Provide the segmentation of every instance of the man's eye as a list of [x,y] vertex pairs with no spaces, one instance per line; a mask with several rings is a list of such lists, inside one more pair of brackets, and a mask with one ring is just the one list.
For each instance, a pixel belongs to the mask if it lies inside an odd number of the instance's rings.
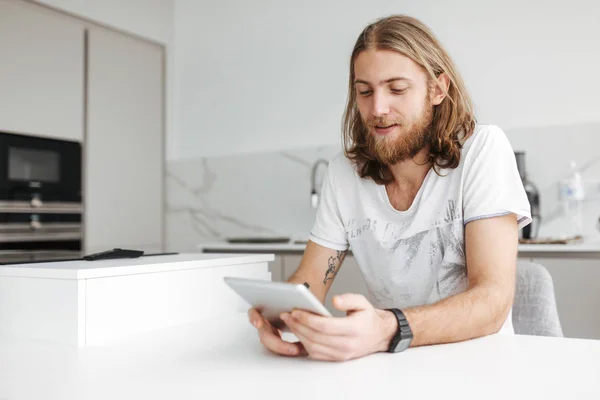
[[391,92],[395,94],[401,94],[405,93],[407,89],[391,89]]

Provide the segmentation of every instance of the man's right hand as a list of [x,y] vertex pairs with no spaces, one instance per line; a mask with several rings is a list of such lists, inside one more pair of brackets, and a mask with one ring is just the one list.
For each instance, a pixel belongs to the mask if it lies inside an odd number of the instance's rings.
[[250,308],[248,312],[248,317],[251,324],[257,329],[261,343],[270,351],[276,354],[290,356],[305,356],[308,354],[300,342],[292,343],[284,341],[281,337],[281,331],[272,325],[254,308]]

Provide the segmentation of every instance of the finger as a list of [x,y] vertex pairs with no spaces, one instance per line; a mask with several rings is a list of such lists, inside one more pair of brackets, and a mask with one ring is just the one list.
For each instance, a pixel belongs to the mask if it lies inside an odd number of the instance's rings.
[[303,335],[298,331],[294,331],[294,329],[290,328],[292,331],[303,344],[309,357],[316,360],[331,361],[338,361],[346,359],[342,353],[336,349],[317,343],[313,342],[307,337]]
[[315,343],[341,350],[344,346],[344,342],[348,340],[348,336],[327,335],[315,330],[299,321],[288,314],[284,312],[282,318],[288,327],[294,332],[298,332],[304,337],[311,341],[311,343]]
[[358,294],[349,293],[346,294],[334,296],[333,300],[333,304],[336,309],[343,311],[352,311],[363,310],[368,309],[373,307],[369,301],[362,295]]
[[249,318],[251,322],[257,329],[261,343],[269,350],[277,354],[286,355],[297,356],[308,355],[301,343],[290,343],[282,340],[278,330],[277,330],[255,309],[251,308],[248,312]]
[[348,336],[357,334],[357,329],[353,321],[346,317],[339,318],[322,316],[301,310],[293,310],[291,314],[293,318],[297,319],[301,323],[318,332],[329,335],[341,336],[348,335]]
[[283,341],[279,335],[275,334],[270,328],[264,327],[259,330],[259,335],[261,343],[269,350],[277,354],[283,355],[294,356],[302,355],[303,347],[297,343],[291,343]]
[[305,347],[301,341],[299,341],[294,344],[299,348],[299,353],[297,356],[301,357],[305,357],[308,356],[308,353]]
[[265,318],[264,318],[262,314],[256,310],[253,311],[251,318],[251,322],[255,327],[255,328],[259,330],[263,328],[265,328],[273,330],[273,327],[271,323]]
[[254,308],[250,308],[247,313],[248,315],[248,319],[251,324],[257,328],[258,328],[258,323],[263,319],[261,314],[255,309]]

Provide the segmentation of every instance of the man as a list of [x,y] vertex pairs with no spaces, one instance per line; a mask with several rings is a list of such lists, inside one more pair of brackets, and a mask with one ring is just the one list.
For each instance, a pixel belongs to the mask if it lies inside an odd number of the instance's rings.
[[369,290],[369,301],[361,295],[349,294],[333,297],[333,307],[347,312],[345,318],[323,317],[299,310],[280,316],[300,342],[290,343],[281,339],[280,332],[263,319],[256,310],[249,310],[249,319],[255,326],[265,347],[278,354],[295,356],[306,355],[318,360],[346,360],[381,351],[398,352],[409,347],[461,341],[499,332],[512,333],[511,312],[514,289],[519,229],[531,222],[529,205],[517,169],[513,151],[504,133],[496,126],[476,124],[470,99],[451,59],[427,27],[409,16],[391,16],[367,26],[358,38],[351,57],[349,91],[344,127],[344,153],[332,160],[323,184],[316,220],[300,265],[289,281],[310,284],[310,290],[323,302],[349,248],[357,260]]

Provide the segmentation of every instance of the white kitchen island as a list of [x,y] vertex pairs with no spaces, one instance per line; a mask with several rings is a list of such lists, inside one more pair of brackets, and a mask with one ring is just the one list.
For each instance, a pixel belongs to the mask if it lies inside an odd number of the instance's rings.
[[195,322],[210,317],[237,312],[244,309],[244,302],[223,282],[223,277],[231,276],[270,280],[269,262],[275,260],[272,254],[227,254],[213,255],[189,253],[191,254],[151,255],[138,258],[91,261],[72,261],[6,265],[0,266],[0,334],[20,338],[39,339],[57,343],[82,347],[107,344],[130,338],[149,331]]
[[515,399],[600,399],[600,341],[523,336],[495,335],[460,343],[408,349],[405,353],[394,354],[380,353],[343,363],[334,363],[275,356],[261,347],[255,329],[248,323],[244,312],[174,328],[159,330],[114,345],[80,348],[30,340],[0,339],[0,398],[12,400],[131,399],[157,400],[196,399],[394,399],[398,398],[463,400],[472,399],[500,400]]

